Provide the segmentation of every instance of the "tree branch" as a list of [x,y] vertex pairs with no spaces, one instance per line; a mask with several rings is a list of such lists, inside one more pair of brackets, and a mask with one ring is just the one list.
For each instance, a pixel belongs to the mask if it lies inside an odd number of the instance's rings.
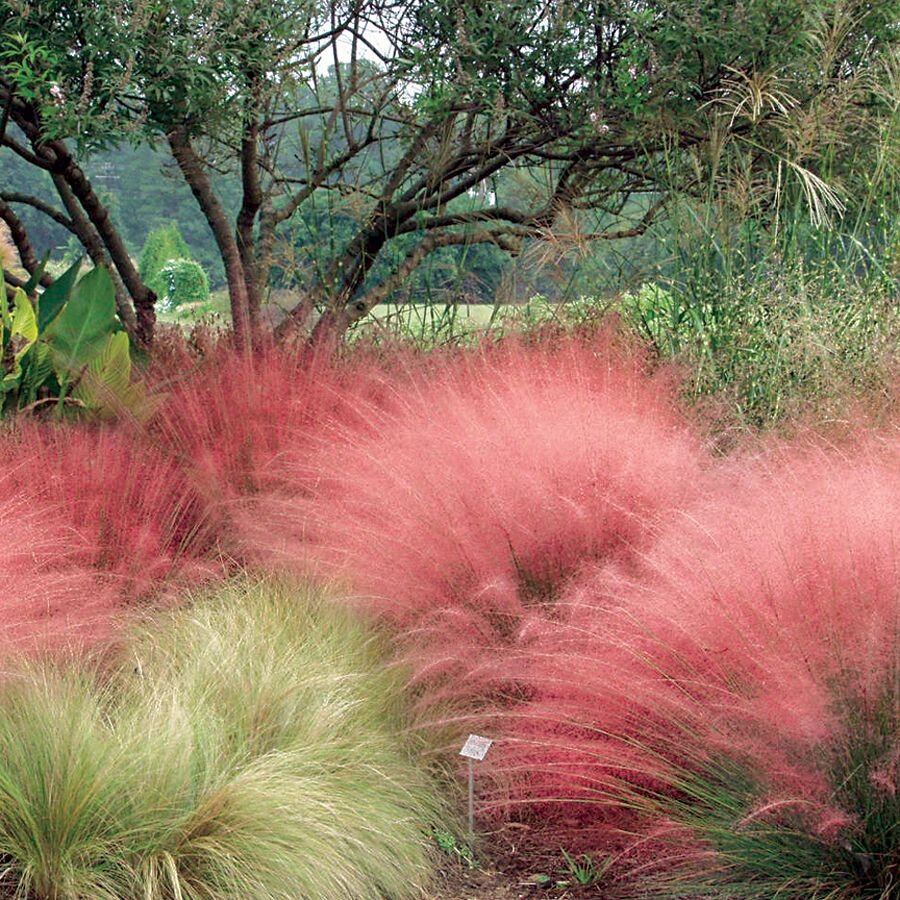
[[584,234],[580,237],[586,240],[617,240],[625,238],[637,237],[645,233],[655,219],[658,214],[664,207],[670,198],[668,196],[664,196],[651,205],[638,224],[631,228],[618,230]]
[[31,206],[46,215],[76,236],[78,233],[72,220],[46,202],[37,197],[17,192],[0,192],[0,200],[10,203],[19,203]]
[[[311,341],[314,347],[329,347],[340,337],[349,325],[363,317],[402,283],[429,254],[442,247],[480,243],[490,243],[510,253],[516,253],[520,248],[519,239],[523,235],[511,229],[506,232],[494,229],[486,229],[472,234],[456,232],[433,233],[427,236],[415,247],[407,253],[404,260],[385,281],[365,294],[339,307],[333,305],[324,312],[313,330]],[[346,282],[339,296],[345,296],[350,287]],[[292,310],[285,325],[295,319],[295,310]]]
[[4,280],[6,283],[14,288],[24,288],[27,283],[24,279],[19,278],[3,267],[3,272]]
[[116,305],[119,316],[129,333],[134,334],[138,328],[133,308],[128,299],[128,293],[117,270],[110,265],[103,243],[94,226],[81,208],[76,198],[64,177],[57,172],[51,175],[58,193],[70,215],[74,233],[78,238],[94,265],[108,267],[116,289]]
[[191,190],[212,231],[224,263],[228,283],[235,342],[241,348],[249,348],[252,342],[251,325],[245,275],[239,248],[224,208],[216,195],[205,171],[203,162],[192,145],[186,128],[180,127],[170,131],[167,136],[170,148],[186,182]]
[[274,211],[273,217],[275,224],[280,224],[292,216],[303,202],[311,196],[325,181],[332,174],[340,170],[364,149],[374,143],[377,138],[368,134],[366,139],[361,143],[350,146],[345,151],[334,158],[324,167],[318,166],[302,190],[293,195],[288,202]]
[[8,133],[4,133],[0,139],[0,145],[6,146],[31,165],[46,171],[53,171],[55,167],[55,162],[30,151],[23,145],[10,136]]

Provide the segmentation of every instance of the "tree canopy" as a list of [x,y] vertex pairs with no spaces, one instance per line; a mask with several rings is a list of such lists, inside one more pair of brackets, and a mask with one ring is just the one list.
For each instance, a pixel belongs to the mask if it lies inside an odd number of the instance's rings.
[[[214,237],[227,280],[236,340],[249,345],[260,335],[264,293],[296,228],[340,222],[297,281],[302,293],[278,331],[284,337],[312,331],[315,340],[331,341],[404,283],[425,259],[455,246],[513,255],[566,229],[586,243],[634,237],[663,215],[672,198],[702,192],[711,180],[727,176],[748,187],[743,202],[757,204],[763,219],[792,180],[820,219],[841,206],[840,179],[851,177],[850,156],[895,108],[883,84],[897,76],[897,4],[846,0],[696,0],[626,0],[398,3],[393,0],[202,0],[106,2],[10,1],[0,16],[1,154],[46,172],[58,197],[27,197],[4,184],[0,208],[28,268],[34,266],[16,210],[31,205],[75,235],[93,261],[113,269],[121,319],[139,341],[151,339],[155,296],[141,280],[101,193],[85,173],[90,156],[127,143],[167,146]],[[222,188],[227,175],[237,200]]]

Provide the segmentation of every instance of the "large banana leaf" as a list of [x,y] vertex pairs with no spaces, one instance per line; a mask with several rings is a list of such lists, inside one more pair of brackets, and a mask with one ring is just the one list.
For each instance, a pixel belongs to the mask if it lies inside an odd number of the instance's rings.
[[55,368],[62,375],[77,375],[102,350],[108,338],[117,329],[114,287],[106,270],[98,266],[82,277],[72,289],[68,301],[60,313],[47,328],[45,338],[50,347]]
[[40,282],[46,268],[50,255],[48,250],[38,267],[28,280],[24,287],[25,293],[29,295],[33,293]]
[[128,335],[124,332],[119,332],[108,336],[104,345],[98,354],[91,359],[73,393],[76,398],[82,400],[88,408],[99,408],[123,403],[127,396],[131,380],[131,364]]
[[19,406],[21,407],[35,402],[38,398],[39,389],[45,386],[53,374],[53,367],[49,345],[40,342],[33,346],[32,352],[23,357],[22,362],[23,375],[19,392]]
[[38,334],[38,326],[34,308],[25,292],[21,290],[17,292],[15,303],[15,310],[12,320],[11,332],[14,337],[19,337],[27,345],[18,352],[23,352],[37,340]]

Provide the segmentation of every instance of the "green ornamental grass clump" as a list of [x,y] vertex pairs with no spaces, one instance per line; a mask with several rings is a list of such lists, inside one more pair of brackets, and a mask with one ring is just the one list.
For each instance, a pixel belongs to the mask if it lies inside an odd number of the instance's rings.
[[126,896],[132,882],[127,859],[130,841],[141,829],[132,791],[139,775],[135,761],[123,752],[104,713],[107,698],[85,674],[29,665],[11,673],[5,670],[0,691],[0,850],[4,896],[61,900],[91,897],[106,900]]
[[269,583],[239,583],[163,621],[150,621],[124,652],[122,665],[104,678],[32,665],[5,679],[0,690],[0,854],[4,862],[3,880],[14,896],[38,900],[82,900],[88,898],[167,900],[403,898],[416,895],[428,878],[430,843],[427,832],[438,810],[428,786],[404,753],[397,678],[380,667],[378,643],[364,624],[330,608],[317,592]]

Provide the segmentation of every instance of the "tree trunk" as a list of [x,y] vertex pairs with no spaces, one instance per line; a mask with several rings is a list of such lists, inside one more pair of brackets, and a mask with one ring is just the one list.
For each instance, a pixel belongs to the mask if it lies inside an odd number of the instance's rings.
[[90,182],[62,142],[55,141],[48,145],[56,156],[58,163],[54,177],[55,182],[57,175],[64,180],[102,241],[110,260],[118,273],[134,304],[134,317],[135,329],[132,335],[141,346],[148,347],[152,344],[156,319],[155,304],[157,299],[155,293],[144,284],[121,237],[111,221],[108,211],[95,192]]
[[318,350],[329,352],[336,351],[354,318],[345,305],[340,307],[328,307],[320,317],[312,331],[310,338],[310,344]]
[[99,235],[81,208],[64,177],[58,173],[52,173],[51,176],[58,193],[70,217],[74,231],[94,265],[108,268],[113,279],[116,293],[116,305],[118,314],[129,336],[137,341],[138,325],[134,309],[129,300],[128,292],[117,270],[111,265]]
[[[23,268],[32,276],[38,271],[40,264],[32,246],[26,229],[21,221],[12,209],[4,201],[0,199],[0,220],[4,221],[9,229],[10,237],[18,253]],[[41,275],[40,282],[44,287],[48,287],[54,280],[45,273]]]
[[259,181],[258,162],[258,130],[255,122],[248,119],[245,123],[241,147],[242,203],[236,221],[235,236],[244,273],[245,289],[247,294],[248,314],[254,345],[258,344],[262,287],[255,250],[254,225],[263,203],[263,192]]
[[235,344],[241,350],[251,350],[256,341],[257,329],[254,321],[247,287],[248,277],[235,234],[230,225],[224,209],[216,196],[205,170],[203,163],[192,146],[184,128],[177,128],[168,134],[169,144],[176,162],[210,226],[223,260],[229,293]]
[[152,343],[155,321],[155,294],[143,283],[120,235],[112,223],[107,210],[63,140],[45,140],[39,111],[35,105],[10,96],[7,111],[30,143],[33,153],[26,153],[25,147],[15,146],[16,153],[49,173],[69,214],[72,230],[79,238],[95,265],[106,265],[113,274],[119,315],[129,335],[140,345],[147,347]]

